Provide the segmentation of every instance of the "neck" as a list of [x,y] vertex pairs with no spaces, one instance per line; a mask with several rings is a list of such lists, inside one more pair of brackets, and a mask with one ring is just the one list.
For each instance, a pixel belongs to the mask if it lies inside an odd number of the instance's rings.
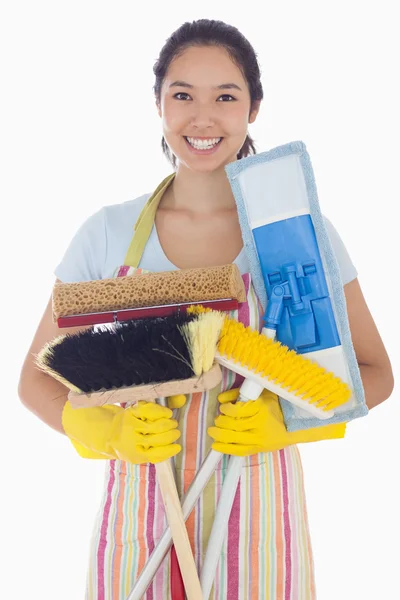
[[235,201],[227,175],[223,168],[210,173],[200,173],[192,171],[180,165],[178,168],[177,173],[171,185],[167,191],[164,206],[166,208],[181,210],[186,210],[197,213],[208,213],[235,208]]

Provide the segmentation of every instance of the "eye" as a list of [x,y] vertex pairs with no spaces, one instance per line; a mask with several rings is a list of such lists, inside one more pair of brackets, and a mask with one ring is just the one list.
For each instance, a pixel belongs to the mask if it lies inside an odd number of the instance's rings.
[[225,95],[220,96],[218,100],[222,98],[229,98],[234,101],[235,99],[234,97],[228,94],[223,94]]
[[[178,100],[182,99],[177,97],[179,96],[185,96],[189,97],[189,95],[188,94],[183,92],[178,92],[180,93],[176,93],[173,97],[178,99]],[[184,99],[185,101],[185,98]]]

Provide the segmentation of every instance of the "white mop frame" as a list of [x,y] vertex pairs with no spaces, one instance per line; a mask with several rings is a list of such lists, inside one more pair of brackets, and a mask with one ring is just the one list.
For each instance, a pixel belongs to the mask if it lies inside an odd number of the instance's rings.
[[[229,164],[225,168],[236,202],[245,251],[250,265],[250,272],[253,284],[264,310],[267,306],[268,300],[252,230],[257,227],[299,215],[310,214],[314,228],[341,344],[333,353],[330,350],[304,354],[305,357],[316,360],[322,366],[338,375],[347,382],[352,391],[352,396],[348,402],[335,410],[335,415],[324,421],[324,425],[350,421],[368,414],[361,377],[351,337],[343,285],[338,264],[326,228],[319,204],[316,185],[311,162],[304,143],[297,141],[273,149]],[[321,426],[321,420],[283,399],[279,398],[287,431],[294,431]],[[268,182],[268,189],[259,185],[261,181],[265,184],[266,170],[269,166],[271,176]]]

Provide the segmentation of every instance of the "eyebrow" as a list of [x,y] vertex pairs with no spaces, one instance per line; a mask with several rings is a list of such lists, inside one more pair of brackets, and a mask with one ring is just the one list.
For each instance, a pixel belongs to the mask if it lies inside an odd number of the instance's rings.
[[[237,84],[233,83],[227,83],[217,86],[215,86],[214,89],[236,89],[240,91],[242,91],[242,90]],[[194,87],[194,86],[183,81],[177,80],[169,85],[169,88],[174,87],[185,87],[191,89],[195,88]]]

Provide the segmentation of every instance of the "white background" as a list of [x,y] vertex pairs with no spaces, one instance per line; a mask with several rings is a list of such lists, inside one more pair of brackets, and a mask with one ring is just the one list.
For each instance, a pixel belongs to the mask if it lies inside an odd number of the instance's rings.
[[[396,2],[326,1],[199,2],[173,1],[168,3],[85,0],[14,2],[0,9],[1,96],[1,262],[7,294],[2,294],[2,379],[1,556],[0,597],[15,600],[26,598],[73,600],[83,599],[89,539],[103,484],[103,464],[79,459],[66,438],[47,427],[21,406],[16,392],[20,368],[52,289],[54,270],[79,224],[103,205],[122,202],[153,190],[171,170],[160,149],[161,125],[154,106],[152,66],[166,38],[184,21],[207,17],[221,19],[240,28],[256,49],[261,66],[265,98],[258,120],[250,129],[260,152],[298,139],[305,142],[313,164],[322,210],[338,229],[359,272],[361,286],[398,375],[399,371],[398,247],[399,161],[399,44]],[[319,600],[389,599],[400,598],[399,564],[398,407],[396,389],[391,398],[364,418],[350,424],[346,440],[302,447]]]

